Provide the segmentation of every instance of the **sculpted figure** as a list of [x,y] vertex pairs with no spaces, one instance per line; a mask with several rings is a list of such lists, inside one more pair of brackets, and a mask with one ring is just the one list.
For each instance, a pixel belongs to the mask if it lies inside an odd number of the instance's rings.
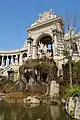
[[42,50],[44,49],[44,45],[41,41],[41,43],[39,43],[39,47],[40,45],[39,49]]
[[47,54],[47,45],[45,43],[44,48],[44,53]]

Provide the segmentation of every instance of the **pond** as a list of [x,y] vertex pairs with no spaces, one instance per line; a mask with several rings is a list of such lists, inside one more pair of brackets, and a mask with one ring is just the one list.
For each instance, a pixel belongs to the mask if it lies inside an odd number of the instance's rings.
[[63,107],[56,105],[57,106],[53,105],[43,105],[28,107],[27,105],[23,104],[12,104],[0,103],[0,120],[72,120],[65,112],[64,107]]

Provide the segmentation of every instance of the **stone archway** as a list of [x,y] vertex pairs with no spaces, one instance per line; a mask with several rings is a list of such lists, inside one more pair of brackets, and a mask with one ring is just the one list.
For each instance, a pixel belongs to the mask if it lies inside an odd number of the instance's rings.
[[50,53],[51,51],[53,55],[53,37],[52,33],[41,33],[43,34],[39,34],[33,42],[33,59],[37,59],[38,56],[40,52],[42,52],[46,54],[49,50]]

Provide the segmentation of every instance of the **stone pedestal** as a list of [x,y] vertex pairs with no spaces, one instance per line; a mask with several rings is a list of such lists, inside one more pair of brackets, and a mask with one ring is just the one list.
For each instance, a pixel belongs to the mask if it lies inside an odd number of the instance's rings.
[[59,97],[59,84],[55,82],[57,81],[51,81],[50,90],[50,96],[51,98],[58,97]]

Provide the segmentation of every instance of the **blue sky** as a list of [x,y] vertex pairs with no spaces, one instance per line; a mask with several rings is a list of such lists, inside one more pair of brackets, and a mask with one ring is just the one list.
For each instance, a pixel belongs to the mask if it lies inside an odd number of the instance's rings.
[[58,15],[63,17],[64,21],[66,21],[66,19],[67,15],[71,17],[68,17],[72,20],[75,19],[75,25],[77,30],[80,31],[80,0],[0,0],[0,50],[10,50],[20,48],[22,48],[27,36],[26,29],[38,18],[38,14],[42,13],[43,12],[52,8],[54,12]]

